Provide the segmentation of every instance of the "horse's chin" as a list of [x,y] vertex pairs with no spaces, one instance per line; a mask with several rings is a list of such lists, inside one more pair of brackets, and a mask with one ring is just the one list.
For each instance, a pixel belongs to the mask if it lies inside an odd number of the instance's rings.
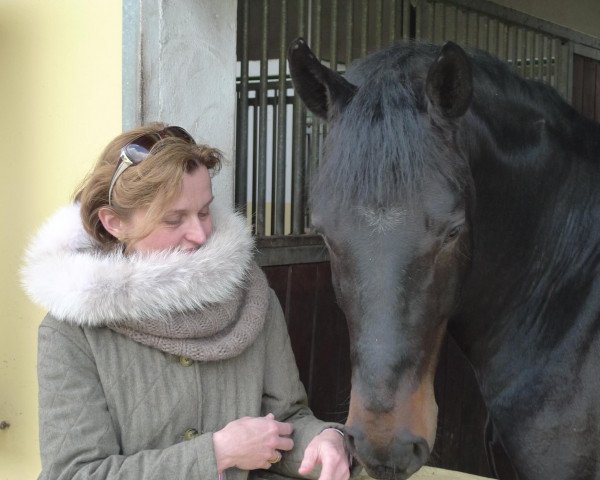
[[379,465],[372,467],[364,465],[364,469],[367,474],[372,478],[380,480],[405,480],[412,476],[419,468],[415,470],[402,470],[389,466]]

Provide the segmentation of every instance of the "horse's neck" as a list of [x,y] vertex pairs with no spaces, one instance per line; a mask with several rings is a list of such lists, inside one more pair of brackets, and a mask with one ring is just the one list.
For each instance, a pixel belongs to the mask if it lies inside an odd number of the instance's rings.
[[[490,370],[504,358],[507,363],[516,356],[524,361],[538,362],[553,349],[573,340],[575,321],[579,333],[593,339],[597,334],[600,308],[600,285],[597,278],[600,267],[600,147],[594,153],[597,158],[590,158],[600,135],[600,126],[582,121],[583,132],[570,131],[568,138],[543,122],[499,126],[496,121],[494,132],[474,114],[465,120],[464,147],[470,160],[476,197],[471,215],[473,241],[472,268],[464,284],[462,301],[457,318],[450,324],[450,330],[477,370]],[[505,135],[505,139],[498,139],[498,132]]]

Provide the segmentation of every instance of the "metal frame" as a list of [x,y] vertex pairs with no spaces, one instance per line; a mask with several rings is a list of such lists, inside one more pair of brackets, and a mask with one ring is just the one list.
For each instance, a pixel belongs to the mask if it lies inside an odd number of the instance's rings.
[[[285,13],[297,5],[299,9],[294,21],[299,33],[308,39],[316,56],[327,59],[331,67],[337,69],[339,60],[343,61],[342,69],[353,60],[352,55],[364,56],[369,49],[383,46],[384,41],[411,38],[434,42],[450,39],[490,51],[509,63],[523,76],[552,84],[570,103],[572,94],[573,52],[600,60],[600,39],[531,16],[484,0],[398,0],[393,4],[392,13],[382,11],[383,0],[350,0],[345,12],[339,12],[337,0],[329,0],[328,6],[333,19],[327,33],[321,34],[324,0],[281,0],[280,30],[284,32],[289,25]],[[285,174],[286,165],[284,144],[287,140],[284,126],[289,119],[284,108],[276,108],[282,104],[289,105],[289,78],[285,76],[287,39],[279,38],[279,78],[267,78],[268,38],[264,27],[260,47],[261,68],[257,98],[249,102],[248,41],[244,33],[240,44],[241,76],[238,83],[238,156],[245,159],[237,162],[236,206],[244,211],[247,195],[246,184],[248,172],[246,168],[248,137],[248,107],[258,101],[260,130],[255,162],[254,182],[257,187],[251,213],[260,252],[258,260],[261,265],[271,265],[327,261],[327,252],[319,237],[310,234],[310,221],[305,202],[308,179],[318,165],[323,137],[326,133],[326,125],[306,111],[298,97],[293,98],[292,210],[291,235],[284,236],[283,217],[284,194],[280,180]],[[271,231],[265,232],[266,146],[266,105],[272,105],[277,111],[273,126],[273,163],[276,172],[273,176],[273,218]],[[240,0],[240,19],[242,32],[248,32],[250,3],[261,5],[263,26],[269,23],[269,0]],[[467,39],[468,22],[476,22]],[[266,95],[269,87],[276,92],[274,96]],[[338,37],[345,41],[345,47],[338,43]],[[370,22],[368,14],[374,15],[374,23]]]

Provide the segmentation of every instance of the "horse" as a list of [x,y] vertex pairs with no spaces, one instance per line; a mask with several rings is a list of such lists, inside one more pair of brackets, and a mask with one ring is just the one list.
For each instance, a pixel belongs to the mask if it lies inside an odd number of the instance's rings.
[[398,44],[355,61],[342,75],[321,64],[301,37],[291,43],[287,56],[295,92],[310,111],[327,121],[328,131],[323,148],[323,159],[311,184],[309,203],[314,230],[323,237],[330,258],[334,291],[347,320],[350,341],[351,395],[345,430],[347,447],[373,478],[405,480],[427,461],[435,440],[437,409],[432,386],[441,343],[448,331],[472,365],[489,414],[495,437],[505,450],[520,480],[600,480],[600,125],[579,115],[550,86],[518,77],[503,61],[478,50],[466,50],[451,41],[441,46],[415,43]]

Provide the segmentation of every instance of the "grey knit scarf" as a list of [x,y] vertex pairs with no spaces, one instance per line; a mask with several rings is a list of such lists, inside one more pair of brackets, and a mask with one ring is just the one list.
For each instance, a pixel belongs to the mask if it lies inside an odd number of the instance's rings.
[[269,299],[269,290],[267,281],[261,270],[255,265],[249,270],[246,284],[242,288],[238,288],[234,296],[228,301],[207,306],[197,311],[174,314],[169,318],[162,318],[142,321],[136,320],[120,320],[118,324],[106,325],[112,330],[128,337],[137,342],[170,354],[187,357],[199,361],[214,361],[236,357],[252,344],[264,326]]

